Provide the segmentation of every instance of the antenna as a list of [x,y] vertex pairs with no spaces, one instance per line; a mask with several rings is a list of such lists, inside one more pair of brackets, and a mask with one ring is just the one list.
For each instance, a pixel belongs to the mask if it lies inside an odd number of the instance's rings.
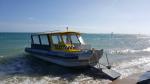
[[67,30],[68,32],[68,27],[66,28]]

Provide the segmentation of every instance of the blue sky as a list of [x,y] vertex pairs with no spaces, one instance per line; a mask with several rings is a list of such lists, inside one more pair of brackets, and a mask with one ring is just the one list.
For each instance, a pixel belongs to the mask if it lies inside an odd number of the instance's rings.
[[65,30],[66,25],[67,26],[71,29],[69,30],[74,30],[82,32],[95,33],[108,33],[112,32],[117,33],[135,33],[150,34],[150,1],[148,0],[0,0],[0,32],[39,32],[57,30]]

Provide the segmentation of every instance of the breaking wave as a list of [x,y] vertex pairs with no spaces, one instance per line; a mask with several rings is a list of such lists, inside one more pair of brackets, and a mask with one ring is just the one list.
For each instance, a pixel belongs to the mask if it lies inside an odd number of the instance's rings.
[[1,58],[4,60],[0,61],[0,84],[35,84],[54,84],[52,83],[60,84],[64,83],[66,84],[70,83],[71,84],[81,83],[88,84],[94,83],[95,84],[107,84],[111,82],[110,80],[106,79],[94,79],[93,77],[85,75],[83,72],[79,72],[63,67],[50,63],[43,61],[39,59],[37,59],[33,57],[27,56],[23,54],[23,55],[20,54],[19,56],[15,56],[11,58]]
[[150,70],[149,66],[150,68],[150,57],[148,57],[150,56],[146,57],[130,60],[132,61],[125,61],[121,63],[112,65],[115,66],[114,69],[115,70],[120,73],[121,73],[121,77],[119,78],[124,78],[135,73],[139,73],[147,71],[149,71]]
[[148,52],[150,52],[150,47],[147,48],[139,50],[129,49],[115,49],[110,51],[109,53],[112,54],[126,54],[131,53],[129,54],[135,53]]
[[0,56],[0,58],[3,58],[5,56]]

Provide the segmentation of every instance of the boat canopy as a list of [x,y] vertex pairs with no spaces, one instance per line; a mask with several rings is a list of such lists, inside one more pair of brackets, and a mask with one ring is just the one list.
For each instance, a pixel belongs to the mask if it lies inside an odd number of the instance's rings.
[[84,45],[85,44],[79,32],[65,31],[67,32],[52,32],[36,33],[31,35],[32,42],[32,46],[37,48],[37,46],[40,46],[40,48],[44,46],[46,47],[46,49],[56,50],[60,50],[75,51],[80,51],[81,45]]
[[31,35],[40,35],[47,34],[52,35],[59,34],[61,35],[66,34],[76,34],[80,35],[82,33],[78,32],[68,31],[64,32],[45,32],[35,33]]

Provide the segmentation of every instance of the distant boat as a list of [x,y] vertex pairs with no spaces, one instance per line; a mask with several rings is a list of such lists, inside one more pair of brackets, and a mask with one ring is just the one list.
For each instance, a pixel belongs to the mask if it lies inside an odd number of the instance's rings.
[[35,33],[31,35],[31,47],[26,47],[25,50],[27,53],[31,54],[31,55],[36,57],[47,61],[50,62],[60,65],[68,67],[81,67],[94,66],[98,63],[100,58],[102,57],[103,53],[103,49],[99,50],[97,50],[84,43],[84,41],[81,36],[81,33],[67,30],[68,31],[60,32],[49,32],[39,33]]

